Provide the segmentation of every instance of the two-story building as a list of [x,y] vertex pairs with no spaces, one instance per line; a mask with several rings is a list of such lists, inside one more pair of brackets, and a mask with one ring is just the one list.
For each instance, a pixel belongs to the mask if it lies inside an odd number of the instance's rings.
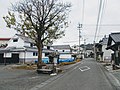
[[[2,49],[1,47],[0,52],[0,63],[33,63],[39,59],[37,59],[38,57],[38,51],[36,47],[35,45],[34,47],[34,41],[31,39],[27,37],[22,35],[17,34],[15,35],[9,40],[7,44],[9,45],[7,47]],[[49,62],[49,58],[46,54],[47,52],[47,54],[49,53],[53,53],[54,51],[54,50],[50,48],[48,50],[47,46],[44,46],[42,53],[42,58],[43,62],[47,63]]]

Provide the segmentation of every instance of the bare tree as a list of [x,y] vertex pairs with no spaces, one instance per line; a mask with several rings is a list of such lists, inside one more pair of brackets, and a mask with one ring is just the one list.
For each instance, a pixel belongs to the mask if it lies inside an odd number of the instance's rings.
[[12,10],[9,10],[8,15],[4,17],[3,17],[6,23],[7,23],[7,27],[12,28],[13,28],[23,34],[26,35],[35,41],[35,45],[37,46],[38,52],[38,68],[41,68],[42,58],[42,50],[43,44],[51,42],[53,42],[53,40],[60,38],[64,35],[64,31],[68,24],[67,23],[68,14],[70,10],[71,5],[67,3],[67,4],[59,2],[59,0],[24,0],[19,2],[18,2],[12,5]]

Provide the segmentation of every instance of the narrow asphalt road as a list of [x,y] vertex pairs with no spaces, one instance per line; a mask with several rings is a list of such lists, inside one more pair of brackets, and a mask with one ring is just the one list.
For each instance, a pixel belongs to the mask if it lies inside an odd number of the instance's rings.
[[81,63],[74,67],[69,71],[57,79],[44,85],[44,87],[39,88],[39,87],[35,89],[35,88],[32,90],[114,90],[112,86],[106,76],[104,72],[106,72],[104,68],[94,60],[89,58],[90,59],[86,59],[82,61],[81,62]]

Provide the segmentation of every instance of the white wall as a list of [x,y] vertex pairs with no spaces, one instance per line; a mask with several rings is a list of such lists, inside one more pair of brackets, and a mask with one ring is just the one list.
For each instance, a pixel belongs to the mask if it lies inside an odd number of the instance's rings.
[[39,56],[33,56],[33,52],[26,52],[26,58],[37,58]]
[[29,46],[30,48],[30,43],[24,42],[24,46]]
[[[9,42],[8,41],[8,46],[6,47],[19,47],[17,48],[22,47],[24,46],[24,41],[20,38],[17,36],[13,36],[15,37],[11,38]],[[14,40],[16,38],[18,38],[18,42],[13,42],[13,38]]]
[[64,59],[71,58],[71,54],[60,54],[60,59]]
[[9,58],[7,57],[11,58],[12,57],[12,53],[4,53],[4,57],[6,57]]
[[25,59],[23,58],[25,58],[25,52],[20,52],[19,54],[19,58]]
[[[33,52],[20,52],[19,58],[22,60],[26,59],[25,60],[25,62],[33,62],[38,59],[38,56],[33,56]],[[49,57],[45,57],[45,53],[42,53],[42,58],[47,58]]]
[[20,52],[19,57],[21,61],[22,59],[22,63],[24,59],[25,61],[26,62],[33,62],[34,64],[34,62],[37,58],[37,56],[33,56],[33,52]]
[[103,61],[106,60],[110,60],[111,58],[111,52],[113,51],[109,50],[106,50],[107,45],[103,45],[102,48],[103,53],[104,51],[103,56]]

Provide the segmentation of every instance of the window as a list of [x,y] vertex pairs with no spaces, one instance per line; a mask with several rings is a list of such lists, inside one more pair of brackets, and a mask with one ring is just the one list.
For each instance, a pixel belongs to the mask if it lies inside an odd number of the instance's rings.
[[18,39],[13,39],[13,42],[18,42]]
[[47,46],[47,49],[50,49],[50,46]]
[[33,47],[33,45],[34,44],[30,43],[30,47]]
[[75,45],[74,48],[77,48]]
[[36,51],[36,56],[38,56],[38,53]]
[[30,47],[34,47],[35,45],[36,44],[30,43]]
[[33,56],[38,56],[38,53],[37,52],[33,52]]
[[45,53],[45,56],[48,56],[49,54],[50,53]]
[[34,57],[36,55],[34,51],[33,54]]

